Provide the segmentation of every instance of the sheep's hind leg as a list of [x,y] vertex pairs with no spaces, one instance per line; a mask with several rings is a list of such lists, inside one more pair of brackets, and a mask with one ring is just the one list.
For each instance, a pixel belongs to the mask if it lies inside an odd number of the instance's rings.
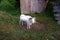
[[23,21],[20,20],[20,24],[23,25]]
[[23,26],[23,21],[21,21],[21,22]]

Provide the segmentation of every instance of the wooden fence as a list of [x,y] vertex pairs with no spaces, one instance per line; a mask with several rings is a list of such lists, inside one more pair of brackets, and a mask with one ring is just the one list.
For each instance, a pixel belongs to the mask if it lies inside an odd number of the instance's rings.
[[60,24],[60,3],[58,2],[56,3],[54,3],[53,10],[54,13],[55,11],[54,17],[55,15],[55,19],[56,19],[58,24]]
[[35,12],[39,13],[43,11],[41,10],[44,10],[46,7],[47,2],[48,4],[48,0],[44,1],[46,0],[20,0],[20,5],[21,13],[24,14],[35,13]]

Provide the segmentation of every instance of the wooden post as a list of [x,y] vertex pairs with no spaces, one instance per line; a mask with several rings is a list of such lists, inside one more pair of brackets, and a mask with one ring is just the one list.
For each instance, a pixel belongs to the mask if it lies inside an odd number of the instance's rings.
[[45,0],[43,4],[42,5],[41,12],[44,12],[49,1],[50,0]]

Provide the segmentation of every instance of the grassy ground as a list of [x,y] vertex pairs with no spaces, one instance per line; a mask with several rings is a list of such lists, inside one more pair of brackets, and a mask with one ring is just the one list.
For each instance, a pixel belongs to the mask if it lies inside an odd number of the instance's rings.
[[45,24],[47,26],[45,27],[49,27],[42,31],[42,30],[33,31],[27,30],[25,30],[21,29],[19,25],[19,15],[20,17],[19,11],[15,10],[13,11],[8,12],[2,11],[0,11],[0,40],[60,40],[60,25],[59,25],[53,20],[54,19],[48,16],[46,16],[48,15],[44,13],[40,14],[35,14],[31,16],[35,16],[36,17],[38,22],[41,23]]

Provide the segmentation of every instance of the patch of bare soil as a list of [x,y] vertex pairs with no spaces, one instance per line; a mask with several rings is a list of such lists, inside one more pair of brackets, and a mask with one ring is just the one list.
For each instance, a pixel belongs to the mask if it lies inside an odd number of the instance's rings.
[[26,23],[23,24],[25,25],[21,25],[20,23],[20,27],[24,30],[32,30],[30,31],[42,30],[43,31],[49,28],[51,26],[49,24],[39,23],[32,24],[30,29],[27,29]]

